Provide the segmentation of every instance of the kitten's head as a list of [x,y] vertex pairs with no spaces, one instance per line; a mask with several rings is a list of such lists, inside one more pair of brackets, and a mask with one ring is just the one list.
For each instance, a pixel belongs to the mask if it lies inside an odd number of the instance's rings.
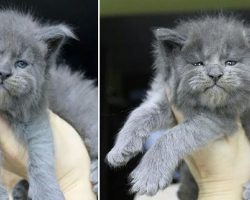
[[47,69],[54,62],[56,54],[66,37],[75,37],[67,26],[63,25],[56,25],[52,26],[48,25],[43,25],[34,20],[31,16],[18,13],[14,11],[0,11],[0,110],[7,110],[16,106],[22,107],[29,106],[32,104],[36,104],[43,98],[46,79]]
[[235,106],[242,106],[239,104],[247,104],[250,98],[250,29],[244,26],[242,22],[230,18],[218,17],[211,18],[207,17],[199,20],[193,20],[182,23],[173,30],[162,28],[156,30],[155,33],[157,40],[156,50],[157,54],[157,62],[159,73],[164,73],[168,74],[167,80],[172,80],[172,88],[175,92],[175,98],[177,103],[181,104],[207,107],[211,109],[222,107]]

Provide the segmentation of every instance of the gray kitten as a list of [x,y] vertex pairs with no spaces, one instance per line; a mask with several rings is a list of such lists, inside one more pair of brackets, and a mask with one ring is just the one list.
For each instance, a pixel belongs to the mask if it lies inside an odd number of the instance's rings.
[[[154,46],[155,50],[155,77],[150,90],[144,102],[131,113],[127,121],[119,133],[114,148],[107,154],[107,160],[109,164],[116,167],[127,163],[130,159],[143,150],[143,144],[152,131],[165,128],[166,132],[146,153],[137,167],[131,174],[132,191],[141,194],[153,195],[160,189],[166,188],[171,182],[173,173],[177,165],[184,157],[208,143],[224,136],[234,134],[238,127],[236,123],[242,116],[242,123],[246,122],[249,117],[250,81],[250,29],[241,21],[221,16],[216,17],[206,17],[179,23],[174,29],[160,28],[155,31],[156,41]],[[170,107],[174,107],[184,115],[184,123],[177,124]],[[245,199],[250,199],[250,187],[248,183],[243,195]],[[167,90],[170,94],[167,99]]]
[[[47,110],[48,108],[48,89],[49,67],[54,65],[56,56],[59,49],[66,37],[74,38],[75,36],[67,26],[63,25],[42,25],[30,16],[8,10],[0,12],[0,78],[1,82],[0,91],[0,115],[7,120],[20,142],[27,146],[28,152],[28,167],[27,172],[30,185],[28,196],[34,200],[63,200],[64,198],[56,178],[54,162],[54,150],[53,139]],[[1,184],[0,193],[0,199],[8,199],[7,192]]]

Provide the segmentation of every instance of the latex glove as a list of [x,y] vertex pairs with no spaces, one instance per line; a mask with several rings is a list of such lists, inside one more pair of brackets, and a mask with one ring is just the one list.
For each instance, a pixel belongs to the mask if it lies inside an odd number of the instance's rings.
[[[66,122],[55,114],[50,111],[49,113],[54,137],[55,149],[56,168],[56,172],[61,189],[64,194],[66,200],[80,200],[84,199],[88,200],[92,200],[97,199],[92,191],[90,180],[90,160],[86,149],[81,139],[76,131]],[[16,140],[13,133],[8,124],[4,120],[0,118],[0,146],[1,146],[4,158],[4,168],[9,171],[18,175],[23,178],[27,179],[27,175],[26,171],[27,165],[27,152],[25,148]],[[13,185],[14,177],[9,175],[7,178],[5,173],[5,182],[9,185]]]
[[[190,156],[186,157],[185,160],[198,185],[199,189],[199,200],[241,200],[243,193],[243,187],[250,179],[250,147],[249,142],[241,125],[239,121],[239,128],[235,134],[230,137],[226,137],[219,140],[213,142],[207,145],[200,150],[195,152]],[[183,118],[180,113],[177,112],[177,110],[173,109],[175,115],[178,122],[182,122]]]

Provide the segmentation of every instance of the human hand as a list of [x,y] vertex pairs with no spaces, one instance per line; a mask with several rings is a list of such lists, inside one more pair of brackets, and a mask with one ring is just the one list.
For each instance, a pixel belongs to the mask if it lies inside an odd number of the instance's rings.
[[237,200],[241,200],[244,194],[245,199],[249,199],[249,191],[245,190],[243,194],[245,184],[250,180],[250,148],[248,140],[242,127],[241,127],[235,134],[230,137],[225,137],[221,139],[215,141],[209,144],[200,150],[185,158],[185,160],[198,185],[199,189],[199,200],[213,200],[218,199]]
[[[89,180],[90,176],[90,162],[88,154],[86,149],[81,139],[76,131],[67,123],[55,114],[50,111],[50,117],[54,138],[55,149],[56,171],[58,181],[63,192],[66,200],[91,199],[97,199],[91,189],[91,184]],[[0,128],[1,132],[0,137],[0,145],[2,149],[4,160],[4,168],[9,171],[23,178],[27,179],[27,175],[26,171],[27,165],[27,152],[24,146],[18,142],[9,126],[7,122],[0,118]],[[8,182],[9,181],[5,179]]]
[[[199,189],[199,193],[198,200],[215,200],[219,199],[234,200],[241,200],[244,196],[244,199],[250,199],[249,192],[250,188],[245,187],[246,183],[250,180],[250,147],[249,142],[242,127],[240,122],[238,122],[239,128],[233,135],[229,137],[225,137],[215,141],[208,144],[198,151],[194,152],[190,155],[185,158],[185,160],[198,185]],[[183,119],[180,113],[173,109],[175,115],[178,122],[182,122]]]

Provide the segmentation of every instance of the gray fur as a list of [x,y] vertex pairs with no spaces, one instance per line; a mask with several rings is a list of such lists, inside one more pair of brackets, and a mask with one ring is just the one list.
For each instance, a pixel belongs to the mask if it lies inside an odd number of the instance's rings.
[[[9,122],[17,138],[27,146],[28,152],[28,177],[30,185],[28,196],[34,200],[62,200],[64,197],[61,191],[55,174],[54,157],[54,147],[52,134],[48,115],[47,111],[48,107],[48,88],[49,68],[55,61],[55,56],[66,37],[71,37],[74,35],[67,26],[63,25],[51,26],[41,24],[31,17],[14,11],[7,10],[0,12],[0,48],[1,52],[0,59],[0,73],[1,77],[0,96],[0,110],[1,116]],[[22,61],[25,65],[17,64],[18,59]],[[6,193],[1,191],[0,196]]]
[[145,101],[137,108],[131,113],[128,119],[123,127],[120,131],[116,140],[116,144],[111,151],[107,154],[107,160],[109,164],[115,167],[117,166],[124,165],[133,157],[139,153],[143,151],[143,145],[150,132],[159,129],[170,128],[176,123],[171,111],[170,106],[169,108],[164,88],[161,84],[163,83],[161,74],[153,83],[150,91],[149,91]]
[[53,68],[49,71],[51,76],[49,86],[49,105],[51,109],[72,124],[80,134],[82,138],[87,146],[89,150],[90,155],[92,159],[97,159],[98,153],[98,146],[97,142],[98,132],[98,128],[97,123],[98,119],[98,98],[97,87],[95,87],[93,81],[87,79],[81,74],[77,72],[72,72],[67,66],[61,65]]
[[[152,130],[166,128],[166,132],[144,156],[138,166],[131,174],[132,191],[141,194],[154,195],[159,189],[163,189],[171,183],[173,172],[180,161],[187,155],[197,150],[208,143],[224,136],[233,134],[238,128],[236,122],[249,107],[250,92],[249,88],[250,80],[250,57],[249,28],[241,21],[231,18],[220,16],[216,17],[207,17],[181,22],[173,30],[162,28],[155,30],[156,41],[154,45],[155,61],[155,78],[150,92],[143,104],[133,111],[118,135],[115,145],[106,157],[111,166],[124,165],[132,157],[142,150],[142,145]],[[184,122],[172,127],[175,118],[171,113],[172,105],[183,114]],[[166,96],[166,90],[170,90],[169,101]],[[228,61],[238,61],[232,66]],[[247,193],[244,199],[250,198]]]
[[50,109],[67,121],[77,130],[87,147],[88,148],[91,160],[91,179],[93,186],[93,190],[97,195],[98,187],[98,122],[98,94],[97,87],[95,87],[93,81],[86,79],[83,74],[77,72],[73,72],[67,67],[69,66],[61,65],[56,67],[51,68],[50,72],[49,89],[49,105]]

